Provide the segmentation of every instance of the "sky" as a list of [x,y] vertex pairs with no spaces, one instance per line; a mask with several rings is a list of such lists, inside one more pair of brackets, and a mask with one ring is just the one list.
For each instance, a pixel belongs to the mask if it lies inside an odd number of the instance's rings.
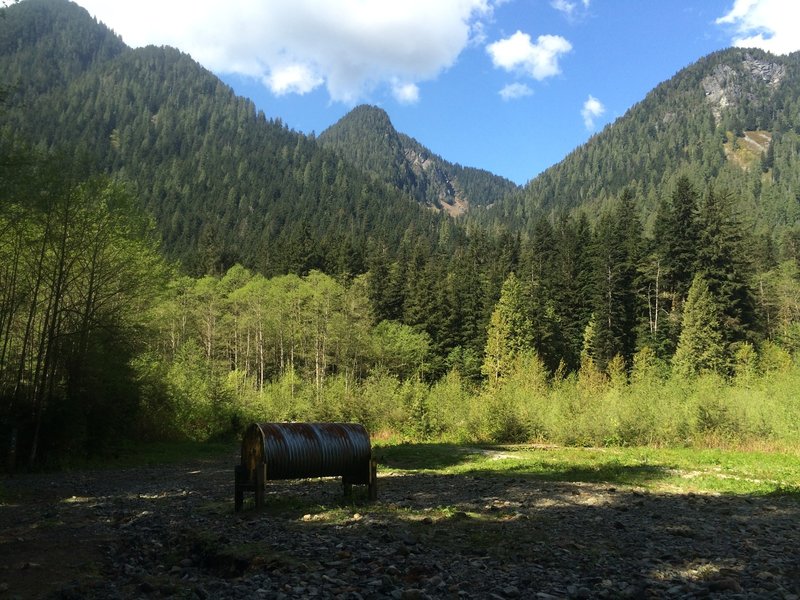
[[446,160],[487,170],[523,185],[617,119],[658,84],[709,53],[732,46],[757,47],[782,55],[800,49],[800,0],[76,0],[81,5],[121,36],[129,46],[171,45],[187,53],[267,114],[306,134],[319,134],[359,104],[368,103],[386,109],[397,131],[410,135]]

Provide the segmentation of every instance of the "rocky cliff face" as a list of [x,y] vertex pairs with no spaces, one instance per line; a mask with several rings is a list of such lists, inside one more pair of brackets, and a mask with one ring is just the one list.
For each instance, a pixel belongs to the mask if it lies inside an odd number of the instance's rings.
[[423,150],[419,150],[413,147],[405,146],[404,155],[416,177],[418,181],[424,181],[429,189],[427,195],[432,208],[445,211],[452,216],[458,216],[466,212],[469,207],[469,203],[442,165],[440,161]]
[[718,64],[711,74],[702,79],[701,84],[704,90],[707,101],[711,106],[717,124],[719,124],[723,112],[726,108],[735,107],[745,101],[753,101],[758,100],[753,88],[766,86],[770,91],[774,91],[780,84],[786,76],[786,69],[784,65],[755,58],[747,52],[739,65]]

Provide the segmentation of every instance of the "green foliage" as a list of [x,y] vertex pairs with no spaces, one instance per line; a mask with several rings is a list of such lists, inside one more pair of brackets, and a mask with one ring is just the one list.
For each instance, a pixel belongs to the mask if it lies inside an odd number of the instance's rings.
[[[415,440],[536,441],[581,445],[798,443],[795,359],[800,351],[800,208],[798,59],[733,48],[708,57],[657,89],[621,120],[520,191],[504,179],[448,163],[394,129],[383,110],[360,106],[316,141],[267,118],[187,56],[168,48],[130,49],[81,9],[66,2],[30,0],[4,9],[0,27],[0,74],[7,83],[0,128],[0,391],[4,403],[2,439],[16,430],[31,461],[43,439],[50,454],[97,452],[123,436],[201,440],[229,435],[251,420],[358,420],[376,431]],[[723,71],[735,85],[728,108],[715,106],[704,90]],[[785,70],[782,85],[769,88],[752,75],[760,65]],[[735,132],[762,140],[765,159],[745,157]],[[156,243],[156,230],[181,274],[168,272]],[[465,201],[492,209],[452,219]],[[60,161],[55,149],[75,158]]]
[[397,322],[389,321],[383,321],[376,326],[374,331],[375,341],[375,350],[378,364],[386,370],[399,376],[407,376],[424,371],[424,362],[427,355],[430,343],[429,338],[426,333],[419,333],[412,328]]
[[[643,100],[630,108],[624,116],[527,184],[521,193],[509,195],[480,215],[483,220],[521,228],[540,214],[581,208],[599,216],[603,206],[631,185],[636,189],[639,207],[646,214],[655,213],[661,192],[678,173],[689,176],[692,181],[705,183],[715,180],[729,188],[746,191],[740,201],[754,209],[753,216],[758,229],[795,224],[800,216],[792,186],[797,182],[799,159],[794,149],[798,134],[794,117],[798,106],[798,56],[775,56],[755,49],[730,48],[704,57],[653,89]],[[736,164],[727,133],[736,132],[765,133],[766,149],[763,164],[758,156],[753,166]],[[761,77],[762,68],[781,74],[782,81]],[[717,84],[723,93],[711,93]],[[761,182],[766,167],[766,186]],[[692,280],[688,277],[684,294]]]
[[673,360],[673,369],[682,376],[691,377],[702,372],[722,373],[726,371],[728,358],[723,329],[723,316],[719,301],[712,293],[704,277],[698,274],[692,283],[684,309],[682,333]]
[[0,125],[0,136],[79,155],[88,166],[135,182],[138,200],[155,218],[169,256],[181,260],[188,271],[196,275],[219,274],[238,262],[269,276],[289,272],[304,274],[317,268],[332,273],[358,274],[365,271],[366,245],[377,240],[394,251],[404,238],[435,243],[441,217],[422,208],[397,189],[377,181],[336,153],[317,144],[315,140],[288,129],[280,120],[269,120],[249,101],[235,96],[230,88],[186,55],[167,47],[129,48],[82,9],[66,2],[33,0],[6,8],[0,26],[0,78],[11,86]]
[[547,370],[535,351],[527,350],[515,355],[507,376],[501,381],[501,385],[489,386],[478,400],[485,407],[484,422],[481,438],[487,441],[518,443],[546,437],[544,414],[546,410],[544,400],[548,395]]
[[700,210],[700,230],[697,264],[698,271],[702,274],[721,311],[719,318],[724,341],[728,344],[744,341],[753,336],[757,328],[753,295],[749,285],[751,264],[746,251],[744,232],[732,205],[732,195],[719,193],[710,187]]
[[157,248],[149,220],[137,210],[129,193],[120,185],[100,176],[77,184],[59,174],[63,170],[69,172],[70,163],[28,155],[26,167],[7,175],[2,191],[0,266],[0,395],[3,399],[2,423],[16,433],[31,465],[43,454],[94,452],[114,445],[137,410],[138,394],[129,362],[142,347],[149,327],[143,315],[154,301],[167,272]]
[[698,220],[699,202],[696,190],[688,176],[682,175],[677,180],[669,201],[664,203],[659,210],[655,226],[655,236],[660,259],[662,283],[661,285],[678,299],[685,299],[697,268],[697,255],[700,243],[699,237],[700,233]]
[[635,209],[634,197],[631,191],[626,188],[614,209],[602,216],[595,227],[593,240],[594,278],[592,305],[595,320],[592,343],[592,357],[601,369],[605,369],[609,362],[618,354],[622,357],[626,365],[630,365],[635,349],[636,324],[639,313],[635,288],[636,266],[640,258],[641,229]]
[[527,317],[522,295],[522,291],[519,281],[512,271],[502,286],[500,298],[493,312],[488,326],[487,343],[482,371],[488,378],[490,385],[494,385],[510,373],[515,360],[522,352],[532,349],[532,325]]
[[181,347],[174,358],[166,375],[167,395],[165,399],[174,412],[174,425],[189,439],[195,441],[205,441],[221,433],[229,431],[231,424],[233,397],[221,373],[215,372],[213,364],[208,361],[203,350],[196,343],[188,342]]

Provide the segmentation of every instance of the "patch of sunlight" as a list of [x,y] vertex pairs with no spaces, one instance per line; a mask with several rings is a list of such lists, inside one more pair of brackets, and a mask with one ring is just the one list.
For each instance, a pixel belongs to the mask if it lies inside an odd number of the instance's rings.
[[82,504],[94,502],[98,499],[95,497],[90,497],[76,496],[72,496],[61,500],[60,502],[64,504]]

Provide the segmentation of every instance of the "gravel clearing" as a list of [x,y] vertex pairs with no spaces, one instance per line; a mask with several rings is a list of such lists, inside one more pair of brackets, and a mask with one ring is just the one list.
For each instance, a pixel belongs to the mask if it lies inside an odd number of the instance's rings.
[[269,483],[265,510],[248,509],[233,513],[233,469],[236,452],[227,457],[162,466],[6,477],[0,485],[0,598],[120,598],[258,599],[319,598],[411,600],[429,598],[549,599],[554,598],[800,598],[800,502],[793,496],[764,497],[652,492],[620,486],[542,481],[526,477],[402,474],[383,469],[379,473],[379,502],[370,505],[359,488],[353,501],[344,499],[338,481],[330,479]]

